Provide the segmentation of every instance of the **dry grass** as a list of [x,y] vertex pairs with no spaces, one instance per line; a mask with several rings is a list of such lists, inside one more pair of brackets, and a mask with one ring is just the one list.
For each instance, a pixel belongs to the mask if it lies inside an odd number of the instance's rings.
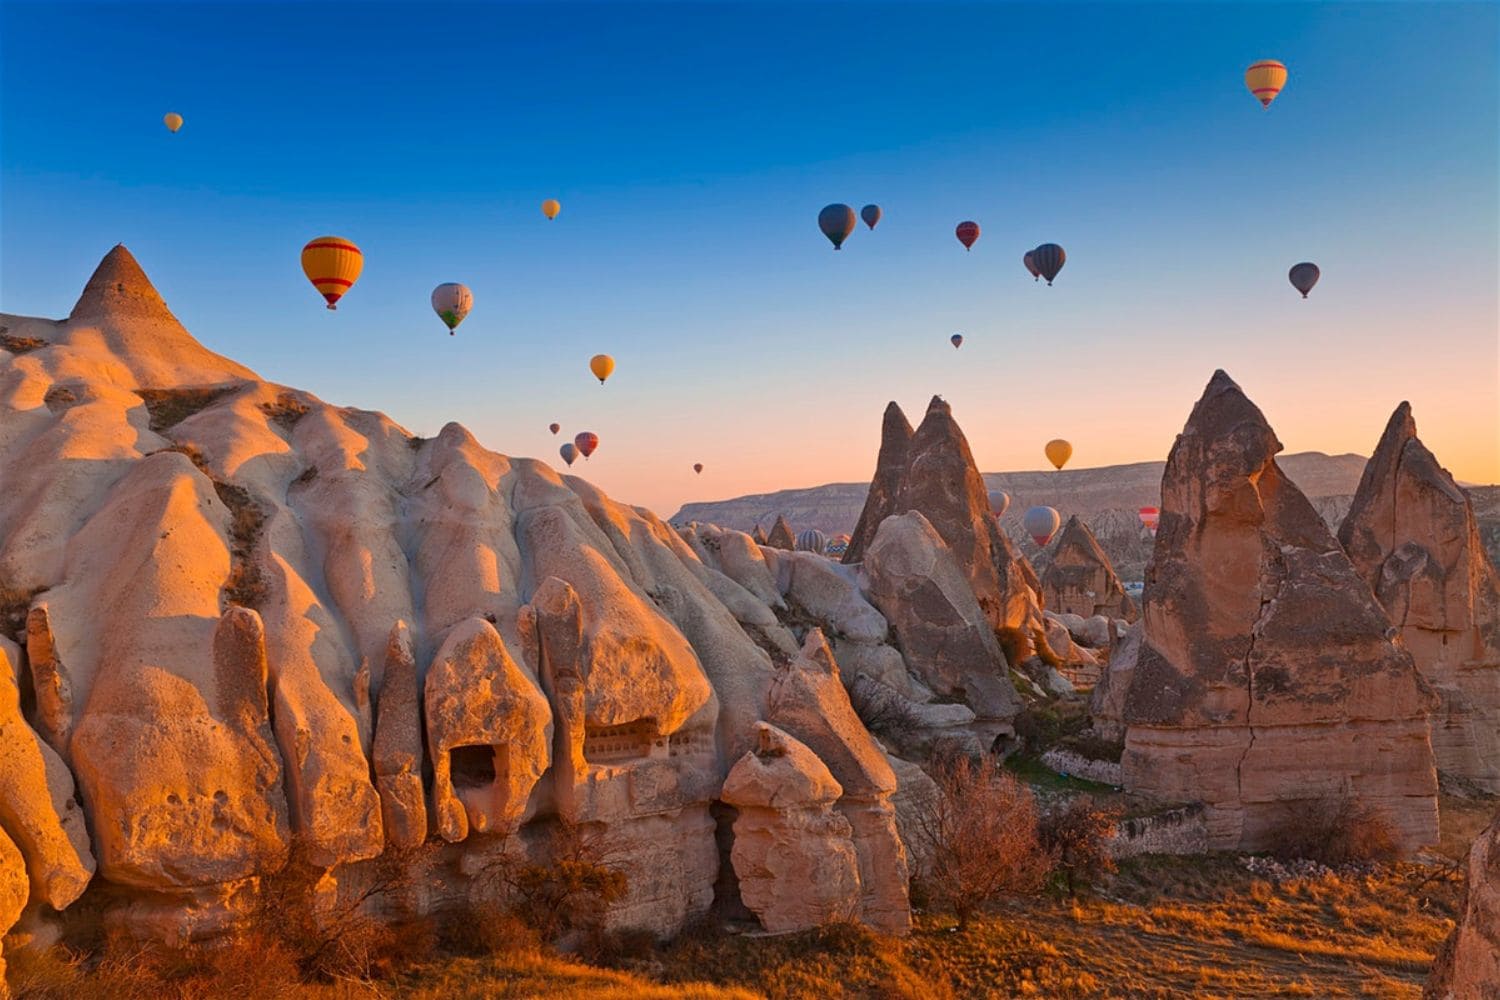
[[40,589],[26,590],[11,587],[0,581],[0,634],[21,645],[25,646],[25,625],[28,612]]
[[142,399],[148,410],[150,429],[157,433],[163,433],[189,417],[207,408],[224,396],[237,390],[238,385],[177,389],[137,389],[136,394]]
[[309,406],[290,393],[282,391],[274,402],[261,403],[260,408],[271,420],[286,431],[291,431],[309,410]]
[[13,354],[18,355],[49,346],[47,341],[38,338],[17,336],[8,333],[4,327],[0,327],[0,347]]

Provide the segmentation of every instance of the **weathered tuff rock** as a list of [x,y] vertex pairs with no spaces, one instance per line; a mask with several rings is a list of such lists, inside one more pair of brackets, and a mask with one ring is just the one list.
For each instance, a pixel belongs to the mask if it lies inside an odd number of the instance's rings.
[[1425,1000],[1500,1000],[1500,813],[1485,831],[1476,839],[1469,852],[1465,901],[1459,923],[1434,960],[1433,970],[1423,994]]
[[1123,743],[1125,736],[1124,716],[1126,697],[1133,681],[1142,643],[1144,626],[1140,620],[1127,630],[1111,653],[1106,667],[1090,695],[1089,712],[1093,731],[1101,738],[1112,742]]
[[946,402],[935,396],[915,433],[894,402],[886,410],[876,472],[858,525],[842,561],[849,563],[864,561],[887,518],[911,511],[921,512],[953,554],[955,561],[969,581],[977,603],[992,626],[1004,636],[1012,660],[1018,663],[1034,655],[1037,645],[1044,645],[1038,580],[1032,568],[999,529],[989,507],[986,489],[969,447]]
[[824,762],[843,788],[837,807],[850,824],[859,863],[861,898],[857,915],[864,923],[888,933],[905,934],[911,929],[906,853],[897,829],[891,797],[897,790],[897,780],[884,754],[855,713],[840,678],[838,667],[820,629],[810,631],[799,657],[779,673],[770,696],[768,720],[808,746]]
[[1008,678],[1008,664],[991,627],[954,555],[921,512],[914,511],[885,518],[862,564],[869,581],[869,598],[891,624],[909,668],[933,693],[963,699],[981,721],[991,723],[992,736],[1005,731],[1022,706]]
[[1500,580],[1482,545],[1471,500],[1419,439],[1408,402],[1395,410],[1370,460],[1339,532],[1339,541],[1398,629],[1419,670],[1441,697],[1441,706],[1432,721],[1432,743],[1439,771],[1471,782],[1489,792],[1500,792]]
[[790,551],[796,548],[795,535],[784,516],[778,516],[771,530],[767,535],[765,543],[768,547]]
[[[8,335],[0,354],[0,571],[7,633],[24,620],[26,653],[6,648],[6,672],[33,682],[9,701],[35,708],[19,723],[0,685],[0,830],[20,853],[0,860],[0,887],[21,883],[22,920],[77,896],[96,865],[109,922],[137,934],[182,941],[224,933],[254,907],[260,881],[283,867],[295,843],[298,862],[320,872],[319,899],[354,898],[382,850],[432,877],[413,905],[426,912],[478,891],[471,877],[504,840],[536,859],[551,858],[569,821],[601,834],[627,871],[630,885],[605,922],[669,935],[710,908],[720,861],[713,799],[771,711],[771,687],[801,652],[764,554],[747,536],[722,532],[718,545],[690,544],[650,512],[624,505],[540,462],[491,453],[456,423],[420,440],[378,413],[330,406],[307,393],[271,384],[199,344],[176,322],[126,250],[114,250],[66,322],[0,315]],[[852,573],[836,579],[812,569],[798,591],[833,598],[827,610],[856,635],[874,635],[882,617],[860,602]],[[880,833],[883,784],[837,807],[867,815],[853,826],[871,859],[900,850]],[[858,901],[882,922],[904,918],[904,896]],[[889,645],[854,643],[850,658],[887,671]],[[850,715],[835,735],[870,740]],[[517,826],[514,838],[472,836]]]
[[1127,790],[1162,801],[1204,801],[1212,848],[1256,850],[1268,846],[1278,827],[1317,800],[1347,798],[1380,812],[1406,850],[1436,841],[1437,833],[1436,777],[1426,716],[1436,701],[1407,652],[1394,642],[1386,615],[1306,498],[1284,476],[1273,457],[1282,448],[1263,416],[1226,374],[1217,371],[1172,448],[1164,477],[1161,521],[1146,587],[1143,643],[1125,702],[1126,746],[1122,763]]
[[1078,615],[1087,619],[1097,615],[1133,620],[1137,614],[1134,603],[1126,593],[1109,560],[1089,528],[1076,514],[1068,520],[1053,548],[1051,561],[1040,577],[1045,607],[1054,612]]
[[757,744],[731,768],[722,790],[722,800],[736,808],[732,857],[742,899],[769,932],[793,932],[853,918],[860,907],[860,870],[848,820],[834,808],[844,791],[833,775],[809,748],[774,726],[763,723],[756,726]]

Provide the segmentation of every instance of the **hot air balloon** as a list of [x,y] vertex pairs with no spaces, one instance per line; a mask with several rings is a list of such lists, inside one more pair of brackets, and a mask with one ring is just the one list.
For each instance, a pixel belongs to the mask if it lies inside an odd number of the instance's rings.
[[969,251],[980,236],[980,227],[977,222],[969,221],[963,221],[957,225],[955,232],[958,239],[964,246]]
[[170,132],[175,133],[182,127],[184,120],[182,116],[174,112],[166,114],[163,119],[163,122]]
[[998,520],[1006,511],[1011,501],[1009,494],[1002,490],[996,490],[988,492],[988,499],[993,516]]
[[602,386],[615,369],[615,361],[610,355],[600,354],[592,357],[589,364],[590,369]]
[[573,464],[578,454],[578,449],[573,442],[563,443],[559,450],[561,456],[569,467]]
[[1057,470],[1061,470],[1071,456],[1073,448],[1068,441],[1061,439],[1055,439],[1048,442],[1044,447],[1044,451],[1048,459]]
[[1290,269],[1288,276],[1290,282],[1302,295],[1305,300],[1320,278],[1320,270],[1317,265],[1310,262],[1303,262],[1295,265]]
[[555,199],[545,199],[541,205],[541,211],[548,220],[552,220],[560,213],[561,207],[560,202]]
[[1039,547],[1045,547],[1057,531],[1060,523],[1060,515],[1054,508],[1047,506],[1034,506],[1027,511],[1023,519],[1023,526]]
[[554,423],[549,424],[549,429],[552,434],[555,435],[560,432],[561,427],[560,423]]
[[827,555],[831,557],[842,557],[846,552],[851,540],[850,535],[841,533],[832,537],[827,543],[824,552]]
[[798,534],[796,541],[796,548],[800,551],[807,551],[823,555],[827,544],[827,539],[824,533],[816,529],[807,529]]
[[1153,537],[1157,534],[1160,513],[1158,507],[1140,507],[1138,513],[1142,525],[1150,532]]
[[450,282],[438,285],[432,293],[431,302],[433,309],[447,326],[451,336],[471,310],[474,298],[469,288],[461,283]]
[[869,229],[873,230],[881,219],[883,214],[881,207],[874,204],[866,204],[860,211],[861,218],[866,224]]
[[1284,64],[1276,60],[1263,60],[1252,64],[1245,72],[1245,82],[1247,87],[1264,107],[1268,107],[1283,88],[1289,74]]
[[301,263],[306,277],[325,298],[328,310],[334,310],[338,301],[353,285],[361,273],[363,263],[361,250],[350,241],[339,237],[325,236],[310,241],[302,250]]
[[704,467],[702,463],[696,463],[693,465],[693,469],[696,474],[701,474]]
[[1040,274],[1041,273],[1035,263],[1033,252],[1028,251],[1023,257],[1023,264],[1028,272],[1033,276],[1034,280],[1039,280]]
[[1032,260],[1039,274],[1046,279],[1049,286],[1065,264],[1066,258],[1065,252],[1061,246],[1051,243],[1046,243],[1035,248],[1032,252]]
[[597,434],[585,431],[576,435],[574,441],[578,452],[588,459],[597,448],[599,443],[599,438]]
[[955,333],[950,337],[950,341],[954,347],[956,349],[960,348],[964,340],[963,334]]
[[821,210],[818,216],[818,225],[823,234],[832,242],[835,250],[840,250],[842,244],[854,230],[856,225],[856,218],[854,210],[846,204],[836,203],[827,206]]

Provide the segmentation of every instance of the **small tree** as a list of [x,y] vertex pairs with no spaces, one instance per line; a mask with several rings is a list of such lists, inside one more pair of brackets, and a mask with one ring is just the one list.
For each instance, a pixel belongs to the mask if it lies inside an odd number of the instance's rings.
[[916,830],[931,858],[923,887],[931,901],[954,912],[960,929],[966,929],[975,910],[1002,894],[1032,892],[1042,885],[1050,863],[1039,843],[1036,805],[1031,791],[1013,776],[997,768],[991,759],[953,758],[937,768],[934,776],[939,792],[929,808],[916,822]]
[[1079,885],[1090,885],[1118,869],[1109,847],[1122,813],[1118,806],[1102,806],[1090,796],[1078,796],[1048,810],[1042,818],[1040,825],[1040,843],[1052,858],[1057,872],[1061,872],[1069,896],[1074,896]]

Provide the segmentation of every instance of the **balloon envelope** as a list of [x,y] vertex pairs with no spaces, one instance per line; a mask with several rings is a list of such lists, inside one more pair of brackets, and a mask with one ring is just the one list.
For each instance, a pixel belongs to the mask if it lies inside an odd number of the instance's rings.
[[1303,262],[1295,265],[1290,269],[1288,276],[1290,283],[1301,293],[1303,298],[1307,298],[1308,294],[1317,283],[1320,277],[1320,270],[1317,265],[1310,262]]
[[974,244],[980,236],[980,227],[978,223],[973,221],[965,221],[958,224],[955,231],[957,237],[967,250],[971,249]]
[[311,241],[302,249],[301,262],[305,275],[325,299],[328,310],[336,309],[336,303],[353,285],[362,271],[362,252],[354,243],[340,237],[324,236]]
[[1009,494],[1002,490],[996,490],[988,492],[988,499],[993,516],[997,519],[1001,517],[1005,512],[1010,504],[1011,500]]
[[1045,546],[1057,531],[1060,523],[1060,515],[1054,508],[1047,506],[1037,506],[1029,509],[1024,516],[1022,525],[1038,546]]
[[700,475],[704,467],[702,463],[695,463],[693,466],[694,472]]
[[589,364],[590,369],[602,385],[615,369],[615,361],[610,355],[600,354],[592,357]]
[[1156,534],[1159,522],[1160,513],[1158,507],[1140,507],[1138,513],[1139,519],[1144,527],[1148,529],[1153,536]]
[[827,543],[827,539],[824,533],[816,529],[807,529],[798,534],[796,541],[796,548],[801,551],[808,551],[820,554],[824,553]]
[[584,431],[576,435],[574,441],[577,451],[587,459],[596,450],[600,440],[596,433]]
[[555,218],[560,212],[561,207],[560,202],[555,199],[547,199],[542,202],[541,209],[545,217],[550,220]]
[[578,454],[578,449],[573,442],[563,443],[559,450],[561,456],[569,467],[573,464]]
[[962,345],[964,338],[962,334],[955,333],[950,337],[950,341],[957,350]]
[[552,434],[555,435],[560,432],[560,424],[554,422],[549,425],[549,429]]
[[433,309],[449,329],[451,334],[470,312],[473,304],[473,295],[468,287],[460,283],[450,282],[438,285],[432,293],[431,302]]
[[1047,243],[1039,246],[1032,251],[1032,259],[1039,273],[1051,284],[1066,262],[1066,254],[1061,246],[1051,243]]
[[873,230],[881,219],[883,213],[880,206],[873,204],[867,204],[861,209],[860,214],[861,218],[866,224],[870,230]]
[[855,211],[850,206],[840,203],[827,205],[818,215],[818,225],[823,234],[832,242],[835,250],[841,249],[842,244],[854,230],[856,223]]
[[176,133],[182,127],[184,120],[180,114],[174,113],[168,113],[163,117],[163,122],[170,132]]
[[1056,469],[1061,470],[1071,456],[1073,448],[1068,441],[1061,439],[1055,439],[1045,444],[1044,451],[1046,456]]
[[1028,251],[1023,257],[1023,264],[1028,272],[1035,280],[1039,279],[1041,273],[1035,263],[1033,252]]
[[1246,86],[1264,107],[1268,107],[1285,85],[1288,75],[1287,67],[1278,60],[1261,60],[1248,67],[1245,73]]

